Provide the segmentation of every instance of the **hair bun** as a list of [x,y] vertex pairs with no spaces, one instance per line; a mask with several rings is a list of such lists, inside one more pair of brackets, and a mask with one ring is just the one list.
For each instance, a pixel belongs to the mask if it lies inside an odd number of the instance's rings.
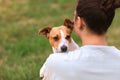
[[119,8],[120,6],[120,0],[115,0],[114,4],[115,8]]
[[[114,2],[115,0],[101,0],[101,7],[105,12],[109,11],[109,10],[114,9]],[[116,1],[117,1],[117,0]]]
[[115,9],[120,7],[120,0],[101,0],[101,5],[104,10],[107,11],[111,9]]

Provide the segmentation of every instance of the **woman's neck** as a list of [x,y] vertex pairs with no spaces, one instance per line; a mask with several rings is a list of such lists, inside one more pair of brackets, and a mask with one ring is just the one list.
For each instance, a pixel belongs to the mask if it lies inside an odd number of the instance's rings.
[[82,40],[82,46],[87,45],[107,45],[107,44],[106,40],[105,35],[87,35],[89,36],[85,36],[81,38]]

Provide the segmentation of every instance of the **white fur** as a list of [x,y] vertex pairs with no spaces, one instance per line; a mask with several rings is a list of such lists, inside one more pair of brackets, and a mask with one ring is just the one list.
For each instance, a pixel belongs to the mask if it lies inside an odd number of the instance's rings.
[[69,45],[69,51],[72,51],[78,48],[79,48],[79,47],[71,37],[71,43]]
[[61,41],[59,45],[58,46],[58,51],[61,52],[61,48],[63,45],[67,47],[68,48],[69,47],[68,44],[69,44],[68,40],[65,39],[65,35],[63,31],[61,30],[60,29],[61,37]]

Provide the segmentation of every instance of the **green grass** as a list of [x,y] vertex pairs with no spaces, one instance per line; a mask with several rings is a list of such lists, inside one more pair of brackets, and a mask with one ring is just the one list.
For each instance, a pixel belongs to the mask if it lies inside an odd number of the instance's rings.
[[[37,33],[39,28],[47,26],[58,26],[62,24],[63,24],[64,19],[67,18],[73,19],[73,13],[75,6],[75,1],[73,0],[68,1],[62,0],[47,0],[49,1],[43,0],[1,0],[0,3],[0,80],[40,80],[39,75],[39,70],[47,57],[48,57],[51,52],[52,54],[52,50],[47,39],[42,36],[39,36]],[[109,45],[114,45],[118,47],[120,50],[120,36],[119,38],[120,32],[120,25],[119,21],[120,17],[120,10],[118,9],[113,23],[107,34],[108,42]],[[75,40],[79,45],[80,43],[79,39],[75,36],[74,37],[75,34],[73,32],[73,36]]]

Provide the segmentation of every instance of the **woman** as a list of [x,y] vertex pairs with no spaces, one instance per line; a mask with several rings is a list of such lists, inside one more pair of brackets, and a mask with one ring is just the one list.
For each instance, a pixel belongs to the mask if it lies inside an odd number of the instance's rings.
[[67,54],[60,53],[58,54],[53,54],[49,56],[44,65],[46,66],[45,69],[44,78],[42,79],[47,80],[120,80],[120,51],[116,48],[113,46],[108,46],[106,40],[105,36],[107,31],[111,24],[115,14],[115,9],[119,7],[120,7],[120,0],[78,0],[78,3],[76,7],[74,23],[74,29],[76,34],[82,41],[82,47],[74,51],[70,52]]

